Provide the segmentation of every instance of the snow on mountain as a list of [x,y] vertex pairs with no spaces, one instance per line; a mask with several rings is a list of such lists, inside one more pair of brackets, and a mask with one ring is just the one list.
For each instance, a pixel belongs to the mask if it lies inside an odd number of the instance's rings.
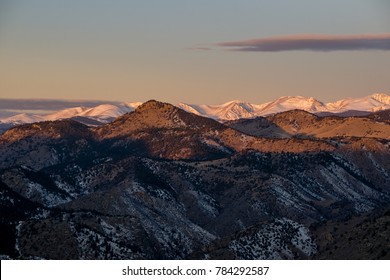
[[23,113],[21,114],[16,115],[9,117],[0,119],[0,123],[7,124],[13,124],[15,125],[20,124],[37,122],[45,120],[41,117],[43,116],[29,114],[25,113]]
[[42,120],[46,120],[51,121],[62,119],[71,118],[80,114],[81,114],[89,108],[86,107],[72,107],[74,108],[69,108],[62,110],[46,115],[41,116]]
[[374,112],[382,110],[390,109],[390,96],[382,93],[377,93],[372,95],[361,98],[348,98],[344,99],[331,103],[326,104],[329,111],[335,113],[339,112],[343,112],[351,110],[363,111]]
[[348,111],[354,111],[377,112],[375,111],[390,109],[390,96],[382,93],[377,93],[372,95],[361,98],[349,98],[330,103],[324,103],[312,97],[308,98],[301,96],[284,96],[270,102],[257,105],[241,101],[233,101],[218,105],[195,105],[182,103],[178,104],[178,107],[189,112],[223,121],[233,120],[243,118],[251,118],[259,116],[265,116],[281,112],[297,109],[303,110],[312,113],[330,112],[331,113],[340,113]]
[[128,112],[132,111],[132,109],[127,107],[128,106],[120,105],[122,106],[117,106],[110,104],[104,104],[86,110],[77,116],[80,116],[91,117],[101,121],[108,120],[112,120],[119,116],[120,116]]
[[118,105],[108,104],[104,104],[89,108],[90,107],[77,107],[69,108],[52,113],[44,115],[20,114],[10,117],[0,119],[0,123],[7,124],[13,124],[13,125],[43,121],[50,121],[80,117],[88,118],[92,120],[95,120],[101,123],[107,123],[124,114],[132,111],[142,103],[140,102],[133,103],[126,103]]
[[286,96],[278,98],[274,101],[262,104],[253,104],[237,100],[228,102],[221,105],[193,105],[181,103],[177,106],[187,111],[200,115],[206,116],[214,119],[226,121],[229,120],[233,120],[243,118],[252,118],[254,117],[268,115],[276,113],[295,109],[299,109],[311,112],[317,112],[326,111],[326,106],[321,102],[313,98],[307,98],[300,96]]
[[118,105],[106,104],[99,105],[95,107],[89,108],[88,108],[76,116],[88,117],[103,122],[109,122],[118,117],[126,113],[133,111],[139,106],[143,103],[141,102],[134,102],[132,103],[126,103]]
[[327,108],[325,104],[319,101],[312,97],[308,98],[301,96],[285,96],[281,97],[274,101],[266,104],[258,114],[263,116],[290,110],[298,109],[307,111],[312,113],[317,112],[327,111]]
[[258,110],[261,109],[262,105],[257,105],[237,100],[235,100],[219,105],[194,105],[190,104],[180,103],[177,106],[182,109],[195,114],[204,116],[220,120],[233,120],[241,118],[248,118],[255,117]]
[[[222,121],[234,120],[244,118],[253,118],[259,116],[265,116],[281,112],[297,109],[303,110],[312,113],[341,113],[350,111],[369,112],[374,112],[382,110],[390,109],[390,96],[383,93],[376,93],[374,94],[360,98],[348,98],[329,103],[324,103],[312,97],[294,96],[283,96],[273,101],[261,104],[254,104],[238,100],[234,100],[220,105],[198,105],[182,103],[177,104],[176,106],[188,112]],[[143,102],[134,102],[115,105],[111,104],[104,104],[89,108],[87,107],[77,107],[65,109],[60,111],[45,115],[21,114],[5,118],[0,118],[0,124],[12,124],[12,125],[49,120],[56,120],[70,118],[81,117],[102,123],[107,123],[124,114],[135,110]]]
[[136,109],[138,107],[144,103],[142,102],[126,102],[128,103],[123,103],[123,105],[127,107],[132,111]]

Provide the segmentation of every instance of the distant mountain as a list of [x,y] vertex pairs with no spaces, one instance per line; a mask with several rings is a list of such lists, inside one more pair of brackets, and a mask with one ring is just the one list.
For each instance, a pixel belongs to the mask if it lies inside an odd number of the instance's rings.
[[[330,103],[324,103],[312,97],[308,98],[300,96],[285,96],[264,104],[252,104],[247,102],[236,100],[219,105],[197,105],[178,103],[177,107],[191,113],[201,116],[214,119],[222,122],[231,120],[255,118],[261,116],[267,116],[278,113],[291,110],[303,110],[321,116],[365,116],[373,112],[390,109],[390,96],[378,93],[362,98],[349,98]],[[75,107],[44,115],[30,114],[25,113],[16,115],[10,117],[0,118],[0,133],[15,125],[43,121],[49,121],[65,119],[73,119],[89,126],[99,126],[111,122],[116,118],[126,113],[131,112],[142,104],[142,102],[134,102],[132,103],[124,103],[120,105],[104,104],[89,108],[87,107]]]
[[0,119],[0,123],[3,124],[17,125],[20,124],[32,123],[42,121],[45,119],[40,115],[35,115],[24,113],[21,114],[18,114],[13,116]]
[[260,111],[263,107],[263,105],[257,105],[235,100],[219,105],[211,106],[213,105],[191,105],[183,103],[179,103],[177,106],[187,111],[195,114],[200,115],[219,120],[228,120],[244,118],[250,118],[256,115],[256,113]]
[[140,106],[134,111],[124,115],[112,122],[97,128],[95,130],[99,140],[111,141],[115,141],[115,146],[119,148],[119,146],[132,147],[135,149],[143,149],[149,156],[176,159],[207,159],[222,157],[233,153],[239,151],[250,149],[261,151],[284,151],[289,152],[318,150],[329,150],[334,148],[324,142],[308,140],[303,141],[289,140],[297,143],[286,147],[286,139],[276,139],[271,142],[266,139],[261,139],[252,137],[245,135],[218,122],[212,119],[196,115],[183,110],[170,104],[159,102],[153,100],[145,103]]
[[274,101],[266,104],[266,105],[259,114],[264,116],[286,111],[297,109],[302,110],[309,112],[316,112],[327,111],[327,108],[325,104],[319,101],[312,97],[308,98],[300,96],[287,96],[285,97],[281,97]]
[[274,101],[258,105],[240,101],[233,101],[220,105],[213,106],[207,105],[191,105],[183,103],[178,104],[178,107],[193,113],[223,121],[234,120],[244,118],[254,118],[260,116],[266,116],[286,111],[297,109],[320,115],[338,114],[346,114],[349,116],[367,114],[366,112],[374,112],[382,110],[390,109],[390,96],[383,94],[375,94],[361,98],[349,98],[330,103],[324,103],[313,98],[308,98],[300,96],[286,96],[278,98]]
[[361,98],[351,98],[343,99],[339,101],[327,104],[327,111],[332,112],[342,112],[355,110],[358,111],[364,111],[373,112],[390,109],[390,96],[382,93],[377,93],[372,95]]
[[[55,163],[59,164],[62,160],[71,157],[78,158],[94,151],[89,150],[98,145],[107,156],[129,154],[145,157],[159,158],[175,160],[209,160],[221,158],[249,150],[268,152],[294,152],[329,151],[335,148],[325,141],[321,141],[310,139],[269,139],[250,136],[222,124],[214,120],[189,113],[170,104],[152,100],[144,103],[134,111],[119,117],[113,122],[94,128],[89,127],[70,119],[42,122],[17,126],[8,130],[0,136],[0,144],[3,148],[0,152],[0,168],[11,164],[15,165],[22,164],[35,168],[40,168]],[[67,147],[68,152],[64,154],[61,147]]]
[[132,111],[143,103],[139,102],[134,102],[132,103],[126,103],[119,105],[105,104],[99,105],[95,107],[90,108],[86,107],[77,107],[69,108],[56,112],[49,114],[44,115],[30,114],[25,113],[16,115],[11,117],[3,118],[0,119],[0,124],[7,124],[14,125],[44,121],[51,121],[58,120],[75,118],[77,120],[79,119],[92,126],[95,125],[99,125],[113,121],[116,118],[128,112]]
[[[390,197],[390,142],[385,114],[375,115],[383,121],[367,118],[320,117],[302,110],[295,110],[262,117],[225,123],[193,114],[167,103],[151,100],[108,123],[95,127],[85,125],[72,119],[45,121],[13,127],[0,135],[0,225],[3,233],[0,242],[0,258],[29,259],[284,259],[348,258],[385,259],[389,257],[388,244]],[[249,133],[252,129],[267,132],[259,135]],[[241,122],[248,131],[232,126]]]
[[[236,100],[219,105],[196,105],[183,103],[179,103],[177,107],[194,114],[214,119],[220,121],[226,121],[247,118],[254,118],[260,116],[266,116],[295,109],[302,110],[321,116],[363,116],[373,112],[390,109],[390,96],[382,93],[379,93],[361,98],[349,98],[330,103],[324,103],[312,97],[308,98],[300,96],[285,96],[264,104],[252,104],[247,102]],[[104,104],[91,108],[83,107],[76,107],[66,109],[46,115],[20,114],[9,117],[0,118],[0,129],[20,124],[51,120],[58,120],[72,118],[88,125],[93,126],[98,126],[113,121],[115,118],[132,111],[143,103],[141,102],[134,102],[132,103],[124,103],[120,105]]]

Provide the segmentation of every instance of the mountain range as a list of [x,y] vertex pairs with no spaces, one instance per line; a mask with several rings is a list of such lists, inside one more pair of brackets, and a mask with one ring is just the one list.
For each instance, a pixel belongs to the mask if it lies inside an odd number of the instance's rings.
[[72,119],[45,121],[15,126],[0,134],[0,224],[3,236],[0,240],[0,258],[23,259],[346,259],[390,259],[389,241],[390,223],[390,111],[380,111],[357,117],[319,116],[303,110],[292,110],[271,115],[223,122],[189,112],[171,104],[151,100],[105,124],[89,126]]
[[205,105],[192,105],[181,103],[177,106],[189,112],[196,114],[223,121],[240,119],[245,118],[252,118],[260,116],[265,116],[286,111],[297,109],[303,110],[315,114],[339,114],[343,113],[347,115],[365,114],[382,110],[390,109],[390,96],[382,93],[379,93],[361,98],[349,98],[330,103],[324,103],[312,97],[308,98],[300,96],[287,96],[281,97],[271,102],[257,105],[241,101],[233,101],[220,105],[215,106]]
[[[361,98],[349,98],[330,103],[324,103],[313,98],[308,98],[300,96],[285,96],[264,104],[253,104],[241,101],[232,101],[219,105],[194,105],[182,103],[177,104],[177,107],[194,114],[214,119],[222,122],[231,120],[235,120],[245,118],[254,118],[260,116],[266,116],[281,112],[298,109],[323,116],[330,115],[352,116],[361,115],[367,115],[372,112],[390,109],[390,96],[383,93],[377,93]],[[90,126],[98,126],[113,121],[115,118],[132,111],[143,103],[141,102],[134,102],[117,105],[109,104],[102,104],[95,107],[75,107],[44,115],[24,113],[5,118],[0,118],[0,132],[15,125],[43,121],[51,121],[71,118],[77,121]]]

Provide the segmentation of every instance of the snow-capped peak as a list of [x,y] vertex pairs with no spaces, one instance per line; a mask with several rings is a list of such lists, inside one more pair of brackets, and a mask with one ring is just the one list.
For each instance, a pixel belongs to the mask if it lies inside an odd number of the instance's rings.
[[383,93],[376,93],[370,96],[370,97],[375,100],[384,104],[389,105],[390,105],[390,96],[387,95]]
[[[233,120],[243,118],[253,118],[259,116],[264,116],[290,110],[298,109],[313,113],[325,112],[338,113],[349,111],[357,111],[374,112],[376,111],[390,109],[390,96],[383,93],[376,93],[365,97],[357,98],[348,98],[326,104],[312,97],[294,96],[283,96],[273,101],[260,104],[249,103],[241,100],[234,100],[218,105],[198,105],[182,103],[177,104],[177,107],[192,113],[222,121]],[[78,117],[88,118],[102,123],[106,123],[111,121],[115,118],[134,110],[143,103],[141,102],[131,102],[114,105],[112,104],[102,104],[92,108],[82,107],[77,107],[65,109],[57,112],[45,115],[20,114],[10,117],[0,119],[0,123],[17,125],[18,124],[49,120],[54,120]]]
[[89,108],[85,107],[71,107],[73,108],[69,108],[52,113],[47,115],[41,116],[43,120],[57,120],[62,119],[71,118],[78,115],[82,113]]
[[272,102],[267,103],[267,105],[261,110],[260,115],[267,115],[280,112],[285,111],[296,109],[304,110],[310,112],[319,112],[326,111],[326,107],[323,103],[312,97],[307,98],[302,96],[284,96],[279,98]]
[[17,125],[18,124],[22,124],[29,123],[38,122],[43,120],[41,116],[37,115],[33,115],[25,113],[20,114],[9,117],[0,119],[0,123],[11,124]]
[[43,121],[50,121],[73,118],[76,117],[84,117],[92,119],[97,121],[101,123],[105,123],[109,122],[118,117],[128,112],[132,111],[142,103],[140,102],[136,102],[132,103],[129,103],[117,105],[109,104],[102,104],[95,107],[75,107],[69,108],[52,113],[44,115],[23,114],[19,114],[11,117],[0,119],[0,123],[13,124],[13,125]]
[[132,110],[128,107],[124,106],[118,106],[110,104],[103,104],[92,108],[90,108],[79,114],[78,116],[82,116],[96,118],[100,120],[102,120],[110,118],[115,118],[124,114]]
[[252,104],[237,100],[233,100],[235,101],[230,101],[220,105],[195,105],[180,103],[177,106],[182,109],[195,114],[204,116],[219,120],[232,120],[242,118],[247,118],[254,117],[254,109]]
[[233,100],[229,101],[220,105],[220,106],[225,107],[236,105],[241,105],[248,104],[250,103],[240,100]]
[[306,111],[311,113],[328,112],[338,113],[348,111],[363,111],[372,112],[380,110],[390,109],[390,96],[383,93],[379,93],[360,98],[348,98],[326,104],[313,97],[295,96],[283,96],[273,101],[261,104],[254,104],[238,100],[229,101],[220,105],[196,105],[181,103],[177,106],[189,112],[223,121],[244,118],[250,118],[258,116],[264,116],[290,110],[298,109]]
[[378,93],[360,98],[348,98],[344,99],[334,102],[326,104],[328,111],[333,112],[342,112],[351,110],[362,111],[373,112],[381,110],[390,109],[390,96],[383,93]]

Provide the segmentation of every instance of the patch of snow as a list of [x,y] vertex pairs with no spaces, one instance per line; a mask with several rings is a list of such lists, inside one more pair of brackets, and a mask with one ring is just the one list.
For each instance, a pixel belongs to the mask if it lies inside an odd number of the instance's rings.
[[262,225],[254,235],[245,235],[238,239],[231,241],[228,248],[235,254],[238,259],[292,259],[296,253],[293,252],[297,250],[303,253],[307,256],[313,256],[317,251],[317,246],[311,238],[308,229],[302,225],[294,221],[284,218],[280,218],[269,224]]

